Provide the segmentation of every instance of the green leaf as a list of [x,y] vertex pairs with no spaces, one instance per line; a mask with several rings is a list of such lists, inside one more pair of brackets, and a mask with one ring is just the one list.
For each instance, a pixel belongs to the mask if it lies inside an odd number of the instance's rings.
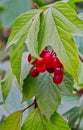
[[30,71],[32,67],[32,66],[27,60],[27,58],[29,54],[27,51],[23,53],[22,58],[21,64],[21,68],[20,81],[21,86],[23,86],[23,80],[26,78]]
[[33,78],[28,75],[24,82],[23,89],[23,101],[25,100],[29,100],[31,97],[36,96],[37,101],[40,109],[42,113],[44,113],[45,116],[47,116],[45,117],[49,119],[51,116],[57,109],[60,103],[60,94],[57,86],[53,83],[52,78],[48,73],[44,73],[46,74],[39,74],[41,75],[37,77],[39,78]]
[[79,130],[82,130],[83,126],[83,115],[82,115],[80,123]]
[[79,105],[79,97],[75,96],[64,96],[62,99],[61,104],[58,110],[60,112],[58,113],[64,114],[73,108],[77,106],[78,103]]
[[69,5],[73,8],[76,9],[76,3],[82,2],[83,0],[66,0]]
[[83,41],[83,37],[75,37],[75,41],[81,54],[83,55],[83,43],[82,45]]
[[[26,13],[18,18],[15,23],[13,27],[12,32],[9,38],[8,44],[7,48],[8,47],[14,44],[14,46],[13,46],[10,58],[12,70],[13,74],[16,76],[18,83],[20,83],[21,67],[21,63],[23,50],[24,48],[25,40],[29,31],[29,29],[31,25],[32,24],[33,24],[34,15],[37,15],[35,14],[39,12],[36,10],[34,11],[30,11],[27,13]],[[20,22],[20,26],[19,24]]]
[[13,77],[12,72],[13,71],[9,70],[6,75],[5,79],[2,81],[1,82],[2,95],[4,100],[6,99],[10,91],[11,90]]
[[83,19],[83,13],[80,13],[79,15],[80,19]]
[[31,67],[33,66],[29,64],[27,60],[28,54],[28,52],[25,52],[23,53],[24,46],[23,48],[24,44],[23,41],[23,39],[21,39],[22,41],[19,42],[22,43],[23,43],[23,44],[19,44],[19,43],[13,46],[13,48],[10,56],[10,60],[13,73],[15,75],[20,86],[20,89],[22,87],[23,83],[23,81],[26,77],[29,72]]
[[[83,41],[83,37],[81,37],[75,36],[74,39],[76,43],[81,54],[83,54],[83,43],[82,45]],[[79,15],[80,19],[83,19],[83,13],[80,13]]]
[[57,113],[56,113],[52,116],[50,121],[49,121],[40,113],[38,109],[37,109],[33,111],[26,119],[22,127],[22,130],[32,130],[30,129],[37,130],[70,130],[67,124],[61,116]]
[[[23,86],[23,92],[22,90],[23,94],[23,101],[30,100],[34,95],[35,97],[35,92],[36,86],[39,86],[41,82],[41,76],[39,78],[34,78],[36,79],[33,78],[29,75],[25,78]],[[73,87],[73,83],[74,85],[73,79],[70,74],[66,73],[65,73],[63,81],[61,84],[57,86],[55,85],[57,88],[57,90],[61,93],[59,94],[63,96],[64,95],[68,96],[69,94],[69,96],[72,95]],[[46,78],[45,80],[48,81],[49,80],[49,76],[47,73],[48,77],[46,77],[45,78],[46,73],[42,75],[42,77],[43,75],[45,79]],[[40,82],[37,81],[38,79],[39,81]],[[44,82],[46,81],[42,81]]]
[[73,95],[73,91],[74,87],[73,89],[74,82],[73,78],[69,73],[65,72],[64,75],[63,82],[59,85],[58,86],[59,89],[62,95],[69,96],[67,95],[72,96]]
[[65,115],[67,115],[68,123],[72,128],[74,124],[77,120],[78,118],[79,120],[79,118],[82,113],[79,107],[75,107],[71,109],[71,110],[64,114]]
[[34,19],[36,14],[38,15],[38,13],[42,12],[39,10],[31,10],[33,11],[29,11],[23,14],[17,18],[13,26],[11,34],[8,41],[7,45],[6,49],[7,48],[14,44],[18,43],[19,40],[20,42],[20,38],[23,38],[25,40],[22,42],[25,42],[26,37],[28,33],[30,27],[33,22]]
[[[83,20],[78,17],[75,12],[67,3],[61,2],[56,2],[56,3],[50,6],[47,6],[47,10],[46,10],[42,12],[42,10],[36,10],[30,11],[24,14],[17,19],[13,27],[12,32],[9,39],[7,46],[7,48],[12,45],[15,44],[19,44],[22,39],[22,43],[21,43],[23,46],[23,42],[26,42],[29,52],[31,52],[33,56],[34,57],[38,58],[39,57],[38,54],[40,54],[43,49],[47,46],[51,46],[56,53],[63,65],[66,71],[70,73],[74,78],[77,82],[78,80],[78,71],[79,63],[78,50],[75,43],[74,42],[73,37],[74,35],[83,36]],[[19,53],[19,59],[18,59],[21,63],[20,59],[21,61],[22,50],[21,51],[20,55]],[[18,76],[17,75],[18,81],[20,76]],[[17,68],[20,68],[18,64]],[[18,69],[19,71],[21,70],[19,69]],[[68,12],[70,13],[65,13]],[[20,48],[22,49],[24,48]],[[16,55],[17,57],[17,54]],[[14,64],[13,65],[14,67]]]
[[82,85],[83,83],[83,63],[81,62],[79,69],[79,85]]
[[83,2],[83,0],[75,0],[71,1],[73,0],[68,0],[68,2],[76,3],[79,2]]
[[30,28],[29,29],[28,35],[26,41],[25,41],[27,45],[29,52],[31,52],[32,56],[38,58],[39,57],[38,54],[38,39],[37,41],[39,29],[40,23],[40,14],[37,14],[33,20],[33,22]]
[[32,130],[30,129],[35,130],[43,130],[43,127],[41,117],[38,109],[37,109],[33,111],[26,119],[22,127],[22,130]]
[[29,74],[24,81],[22,93],[23,94],[23,98],[22,101],[30,100],[34,95],[35,97],[35,89],[37,85],[36,81],[37,79],[32,78]]
[[83,107],[83,96],[81,96],[79,102],[79,106],[81,110]]
[[72,4],[79,3],[79,2],[83,2],[83,0],[75,0],[71,1],[73,0],[68,0],[68,2],[67,3],[72,6]]
[[[33,97],[36,96],[38,104],[42,112],[43,113],[44,113],[47,118],[51,118],[50,117],[58,107],[60,103],[60,100],[61,96],[66,95],[72,95],[73,87],[73,80],[71,76],[67,73],[66,72],[63,80],[63,82],[59,85],[55,85],[52,80],[52,76],[47,73],[43,73],[45,74],[41,74],[36,78],[32,78],[29,74],[27,77],[24,81],[22,93],[23,93],[23,98],[22,100],[24,101],[29,100]],[[52,104],[51,106],[49,105]]]
[[68,121],[68,123],[72,129],[74,126],[76,125],[74,124],[79,124],[80,120],[80,119],[82,116],[82,111],[81,111],[83,107],[83,97],[80,97],[80,98],[77,96],[72,97],[66,96],[67,97],[63,97],[62,102],[62,103],[59,109],[59,113],[63,114],[67,119]]
[[[78,80],[78,68],[79,64],[78,51],[75,44],[73,39],[73,35],[82,35],[83,33],[83,29],[82,24],[83,26],[83,21],[79,19],[76,15],[76,14],[72,8],[70,7],[65,3],[56,3],[52,11],[54,19],[57,29],[57,44],[55,44],[56,46],[55,50],[58,56],[62,62],[65,68],[68,72],[72,74],[75,79]],[[68,12],[70,13],[65,13]],[[64,11],[63,9],[64,7]]]
[[75,2],[68,1],[68,3],[72,8],[76,10],[76,6]]
[[12,69],[13,74],[16,76],[18,83],[20,83],[20,79],[21,67],[21,63],[22,55],[24,47],[24,38],[22,37],[18,42],[17,44],[13,46],[10,57],[10,61]]
[[[75,79],[77,82],[78,80],[78,71],[79,63],[78,50],[74,42],[73,37],[74,35],[83,36],[83,21],[78,17],[73,9],[67,4],[63,2],[56,2],[55,4],[50,7],[50,8],[45,11],[44,12],[41,17],[40,27],[40,31],[38,36],[39,48],[39,55],[43,49],[47,46],[51,45],[54,51],[55,51],[63,65],[66,71],[70,73]],[[68,12],[70,13],[67,13]]]
[[55,114],[51,117],[51,121],[54,126],[56,126],[57,130],[60,130],[58,129],[63,130],[70,130],[70,129],[67,123],[58,113],[53,113]]
[[40,7],[45,5],[45,1],[37,0],[33,0],[34,4],[35,3]]
[[54,23],[51,11],[50,7],[49,9],[48,9],[41,14],[40,28],[38,37],[38,41],[39,49],[38,47],[39,51],[39,55],[41,52],[45,47],[50,45],[51,46],[55,43],[55,39],[56,35],[54,31],[56,30],[54,30],[55,26],[55,23]]
[[19,112],[16,112],[12,114],[4,120],[0,127],[0,130],[21,130],[21,123],[22,111],[17,111]]
[[44,113],[44,114],[48,120],[49,118],[50,120],[51,115],[53,115],[53,113],[57,110],[59,105],[60,105],[60,101],[61,99],[59,91],[57,86],[53,83],[52,78],[48,73],[47,74],[41,75],[40,76],[38,80],[38,84],[35,89],[36,89],[36,96],[38,104],[39,107],[42,113]]

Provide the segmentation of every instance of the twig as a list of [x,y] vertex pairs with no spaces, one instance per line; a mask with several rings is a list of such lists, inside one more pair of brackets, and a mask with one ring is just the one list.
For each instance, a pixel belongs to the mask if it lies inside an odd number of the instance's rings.
[[36,3],[32,3],[32,8],[35,9],[39,9],[39,7]]
[[27,110],[29,108],[35,104],[35,102],[34,102],[22,110],[23,112]]
[[34,105],[35,110],[37,107],[38,109],[38,105],[36,101],[36,97],[34,101],[34,102],[22,110],[23,112],[26,111],[26,110]]
[[35,97],[34,103],[35,103],[34,107],[35,109],[38,108],[38,105]]

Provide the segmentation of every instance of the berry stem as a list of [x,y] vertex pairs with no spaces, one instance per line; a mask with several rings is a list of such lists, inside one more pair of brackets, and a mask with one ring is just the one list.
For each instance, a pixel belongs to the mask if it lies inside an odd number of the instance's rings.
[[34,105],[34,108],[38,108],[37,102],[36,101],[36,97],[34,101],[34,102],[22,110],[23,113],[25,111]]
[[35,109],[38,108],[38,105],[35,97],[34,103],[34,107]]

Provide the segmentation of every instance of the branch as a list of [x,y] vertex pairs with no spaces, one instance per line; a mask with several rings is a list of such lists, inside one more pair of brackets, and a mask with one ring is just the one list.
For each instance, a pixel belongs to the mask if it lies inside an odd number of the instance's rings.
[[38,108],[38,105],[35,97],[34,103],[35,103],[34,107],[35,109]]
[[27,110],[27,109],[31,107],[36,103],[34,102],[22,110],[23,112]]
[[38,108],[38,105],[36,101],[36,97],[34,101],[34,102],[22,110],[23,112],[26,111],[26,110],[34,105],[34,108]]

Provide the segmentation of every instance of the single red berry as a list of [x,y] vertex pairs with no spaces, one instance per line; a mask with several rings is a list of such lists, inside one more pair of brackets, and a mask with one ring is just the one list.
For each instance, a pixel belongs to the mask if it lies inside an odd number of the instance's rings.
[[36,67],[35,67],[30,71],[30,75],[33,77],[37,77],[39,74],[39,72],[38,72]]
[[62,68],[60,74],[56,75],[55,74],[54,72],[53,82],[56,84],[60,84],[62,82],[64,74],[64,70],[63,72]]
[[53,73],[55,69],[53,68],[47,68],[47,70],[49,73]]
[[59,57],[54,56],[52,60],[52,67],[55,68],[60,68],[62,65],[58,58]]
[[44,63],[43,59],[39,60],[37,60],[36,67],[39,72],[45,72],[46,71],[46,67]]
[[54,75],[57,76],[55,75],[60,75],[60,74],[62,70],[61,68],[55,68]]
[[63,75],[61,74],[53,77],[53,82],[56,84],[60,84],[61,83],[63,79]]
[[40,55],[40,57],[42,57],[47,68],[51,68],[51,64],[53,55],[50,51],[45,49],[45,51],[44,49]]
[[27,60],[29,61],[27,62],[30,62],[32,58],[31,52],[28,56]]
[[46,55],[44,54],[50,53],[50,51],[45,49],[44,49],[40,55],[41,58],[42,56],[42,58]]
[[45,54],[45,56],[43,58],[44,62],[47,66],[52,63],[52,54],[50,53],[49,53]]
[[[31,62],[32,58],[31,52],[28,56],[28,59],[27,57],[29,64]],[[32,65],[36,64],[37,60],[38,59],[34,60],[31,64],[34,64]]]

